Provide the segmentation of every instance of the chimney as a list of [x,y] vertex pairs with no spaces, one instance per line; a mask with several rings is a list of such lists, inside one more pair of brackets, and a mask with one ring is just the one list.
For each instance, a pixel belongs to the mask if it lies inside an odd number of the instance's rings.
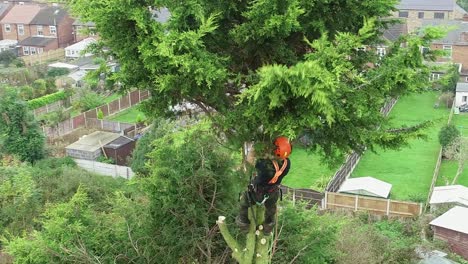
[[468,21],[468,14],[465,14],[462,19],[464,21]]

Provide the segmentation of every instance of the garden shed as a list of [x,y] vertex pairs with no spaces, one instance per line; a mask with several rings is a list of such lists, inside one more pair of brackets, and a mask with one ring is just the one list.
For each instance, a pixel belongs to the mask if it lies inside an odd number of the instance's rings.
[[343,183],[338,192],[343,193],[362,195],[383,198],[388,198],[392,187],[392,185],[390,184],[372,177],[361,177],[357,178],[349,178]]
[[93,55],[90,53],[82,54],[82,53],[88,46],[97,41],[93,38],[87,38],[65,48],[65,56],[68,58],[72,58],[87,57]]
[[436,238],[445,241],[451,248],[451,250],[467,259],[468,259],[468,208],[459,206],[456,206],[448,211],[444,214],[438,217],[429,223],[434,231],[434,238]]
[[102,147],[120,137],[120,135],[115,133],[101,131],[97,131],[81,138],[77,141],[66,147],[66,152],[68,156],[78,159],[93,160],[97,159],[98,157],[102,155]]
[[128,162],[127,162],[129,157],[130,157],[135,147],[135,141],[129,137],[121,136],[120,137],[107,144],[104,146],[104,150],[108,158],[111,158],[115,161],[117,165],[126,166]]
[[455,106],[458,107],[460,106],[468,103],[468,83],[458,82],[456,87],[456,91]]
[[431,196],[430,202],[431,210],[432,211],[436,210],[442,206],[451,205],[457,205],[461,206],[468,207],[468,188],[464,186],[460,185],[451,185],[447,186],[443,186],[435,187]]

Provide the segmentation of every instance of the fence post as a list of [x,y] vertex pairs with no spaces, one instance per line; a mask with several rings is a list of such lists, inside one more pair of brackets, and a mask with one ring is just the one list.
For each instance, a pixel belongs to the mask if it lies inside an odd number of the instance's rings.
[[101,118],[100,122],[101,120],[101,129],[104,130],[103,127],[103,120]]
[[328,207],[327,202],[328,204],[328,191],[325,191],[324,201],[324,205],[322,207],[323,209],[327,209]]
[[389,216],[390,214],[390,208],[391,200],[389,199],[387,199],[387,204],[386,215]]
[[131,92],[128,93],[129,99],[129,107],[131,107],[132,106],[131,101]]
[[122,131],[121,127],[121,123],[119,121],[118,124],[118,131],[121,132]]
[[141,102],[141,90],[137,90],[140,92],[138,92],[139,98],[139,102]]
[[295,200],[296,197],[296,193],[295,195],[296,190],[294,188],[293,190],[293,204],[295,207],[296,198]]
[[118,107],[120,113],[121,110],[121,98],[119,98],[118,101]]
[[358,209],[359,195],[356,195],[355,198],[355,211],[359,210]]
[[88,128],[87,121],[87,119],[86,114],[83,114],[84,119],[85,123],[85,128]]
[[107,114],[108,115],[110,115],[110,107],[108,102],[107,107],[107,111],[108,109]]

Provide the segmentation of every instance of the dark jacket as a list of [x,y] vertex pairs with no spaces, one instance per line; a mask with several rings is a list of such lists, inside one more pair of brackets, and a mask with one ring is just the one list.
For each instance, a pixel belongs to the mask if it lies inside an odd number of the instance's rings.
[[[287,165],[283,172],[279,177],[275,184],[269,184],[269,182],[274,176],[276,171],[272,161],[271,159],[258,159],[256,162],[255,166],[257,174],[253,181],[254,185],[263,187],[268,186],[274,186],[279,185],[284,177],[288,174],[291,164],[290,160],[286,158],[287,164]],[[278,161],[279,168],[283,167],[283,161]]]

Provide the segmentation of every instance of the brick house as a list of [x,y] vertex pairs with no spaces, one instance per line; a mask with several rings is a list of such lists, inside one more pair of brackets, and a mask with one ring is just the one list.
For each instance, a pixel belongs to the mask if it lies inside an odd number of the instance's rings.
[[401,36],[408,34],[408,31],[406,21],[401,21],[401,23],[391,24],[393,25],[388,25],[388,28],[384,29],[382,33],[382,37],[383,41],[374,47],[377,54],[381,57],[385,56],[388,52],[389,51],[388,42],[394,42],[398,40]]
[[0,25],[3,31],[3,39],[7,39],[21,41],[29,37],[31,33],[30,23],[39,12],[41,8],[37,5],[14,5],[0,21]]
[[81,21],[77,19],[73,24],[73,34],[74,40],[73,40],[75,43],[91,37],[96,39],[97,35],[95,24],[96,23],[90,22],[81,22]]
[[401,0],[401,2],[395,7],[399,10],[393,13],[393,17],[398,17],[406,20],[408,24],[408,28],[409,32],[413,32],[421,26],[422,22],[426,19],[453,20],[462,20],[464,16],[467,12],[456,3],[456,0]]
[[42,8],[30,22],[30,36],[27,38],[19,42],[20,49],[20,54],[25,55],[32,55],[59,48],[65,47],[73,42],[72,25],[74,21],[62,7],[53,6]]
[[[2,3],[0,3],[0,20],[3,19],[13,6],[12,4]],[[2,40],[4,39],[3,34],[3,27],[0,27],[0,39]]]
[[448,244],[452,251],[462,256],[466,259],[468,259],[468,208],[457,206],[448,211],[444,214],[433,220],[430,224],[434,232],[434,238],[439,239],[444,241]]

